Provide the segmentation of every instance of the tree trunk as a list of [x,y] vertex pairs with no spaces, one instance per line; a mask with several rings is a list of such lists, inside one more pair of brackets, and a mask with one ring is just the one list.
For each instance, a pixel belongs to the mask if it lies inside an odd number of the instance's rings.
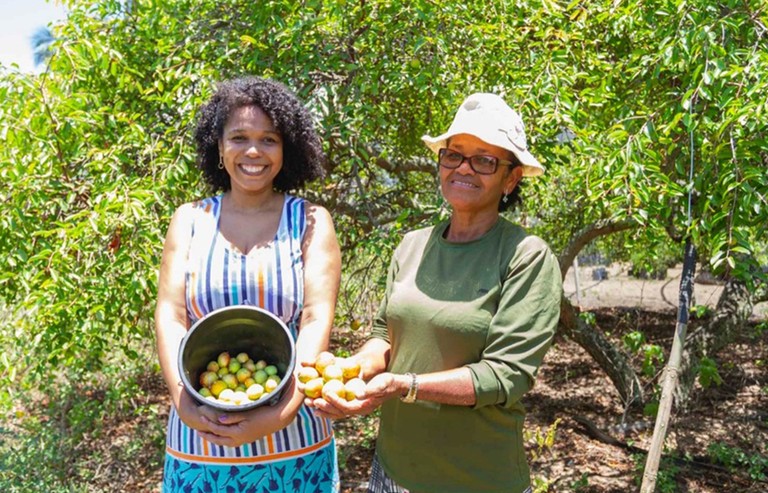
[[[588,324],[578,316],[578,311],[564,295],[561,302],[560,328],[572,339],[588,352],[610,379],[627,407],[642,405],[644,401],[642,389],[639,378],[626,355],[612,343],[598,330]],[[563,279],[574,260],[583,247],[596,238],[637,227],[636,223],[626,220],[620,221],[604,220],[589,225],[577,233],[558,258]]]
[[724,347],[733,342],[738,334],[744,329],[753,309],[754,300],[745,283],[736,279],[731,279],[726,284],[715,308],[714,316],[705,324],[689,334],[686,340],[685,347],[680,367],[680,380],[675,393],[675,405],[680,409],[685,409],[689,403],[697,376],[699,363],[704,356],[713,356]]
[[642,405],[643,401],[642,387],[635,371],[626,356],[598,330],[585,322],[578,315],[577,309],[563,296],[561,302],[560,328],[572,339],[588,352],[610,379],[627,407]]

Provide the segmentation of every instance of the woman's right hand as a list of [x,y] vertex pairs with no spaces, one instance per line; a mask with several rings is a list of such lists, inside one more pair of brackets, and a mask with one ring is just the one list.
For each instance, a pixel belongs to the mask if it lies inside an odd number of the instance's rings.
[[182,390],[179,399],[179,405],[176,409],[180,419],[188,426],[198,431],[207,432],[211,432],[209,423],[216,422],[218,414],[216,410],[208,406],[199,404],[186,390]]

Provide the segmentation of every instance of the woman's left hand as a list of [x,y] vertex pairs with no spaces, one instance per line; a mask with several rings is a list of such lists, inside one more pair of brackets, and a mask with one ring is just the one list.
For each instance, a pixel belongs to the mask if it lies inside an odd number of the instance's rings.
[[[274,406],[264,405],[248,411],[226,413],[221,411],[215,420],[204,417],[210,430],[206,432],[200,431],[199,435],[206,440],[217,445],[233,447],[252,442],[285,428],[291,422],[295,415],[294,408],[298,409],[301,398],[296,392],[295,380],[292,379],[292,383],[286,388],[283,398]],[[292,402],[298,400],[299,404]]]

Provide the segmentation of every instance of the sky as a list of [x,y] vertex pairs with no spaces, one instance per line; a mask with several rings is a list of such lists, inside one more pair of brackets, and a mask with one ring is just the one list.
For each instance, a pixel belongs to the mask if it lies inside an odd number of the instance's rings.
[[33,63],[33,56],[30,41],[30,37],[37,29],[55,21],[62,19],[66,16],[64,7],[54,0],[0,0],[0,63],[8,68],[11,63],[17,63],[22,71],[30,72],[35,70]]

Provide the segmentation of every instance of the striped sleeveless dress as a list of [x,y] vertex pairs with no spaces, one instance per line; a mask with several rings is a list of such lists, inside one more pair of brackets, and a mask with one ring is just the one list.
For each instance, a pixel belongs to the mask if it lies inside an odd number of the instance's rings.
[[[302,405],[294,421],[282,430],[255,442],[236,447],[219,446],[202,439],[196,431],[182,423],[173,405],[170,413],[167,433],[163,486],[163,493],[256,492],[303,492],[314,493],[337,492],[339,485],[335,443],[330,420],[315,417],[312,409]],[[225,306],[248,304],[269,310],[284,321],[295,338],[303,304],[303,265],[301,242],[306,228],[305,201],[286,194],[278,230],[273,243],[244,255],[221,236],[218,226],[223,195],[205,199],[195,204],[186,276],[186,302],[189,319],[192,324],[211,311]]]

